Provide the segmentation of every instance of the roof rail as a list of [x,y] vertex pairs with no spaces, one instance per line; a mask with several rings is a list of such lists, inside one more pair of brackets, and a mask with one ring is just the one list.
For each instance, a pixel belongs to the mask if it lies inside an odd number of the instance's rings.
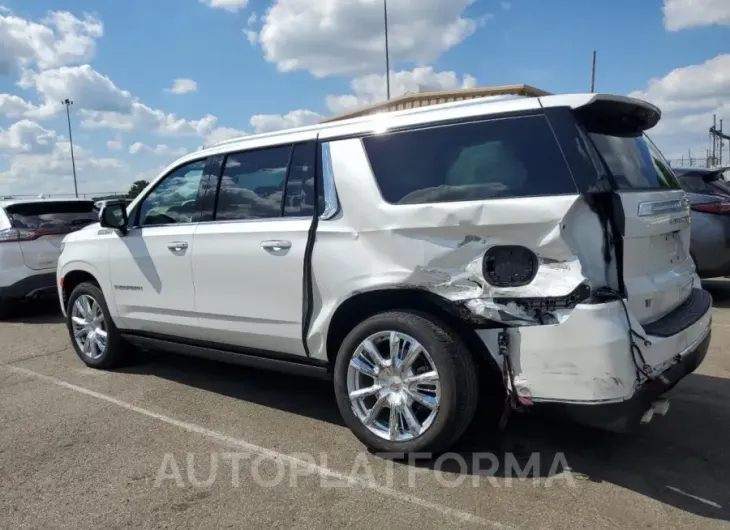
[[[425,92],[407,93],[399,97],[378,103],[322,120],[317,124],[295,128],[299,130],[305,130],[309,128],[315,128],[319,125],[352,118],[363,117],[382,112],[389,112],[420,108],[438,104],[451,103],[474,99],[501,96],[534,97],[548,96],[552,93],[524,84],[508,85]],[[253,135],[244,135],[219,142],[208,147],[213,148],[236,143],[244,139],[253,136],[257,138],[265,138],[269,136],[277,136],[281,134],[281,130]]]
[[508,85],[449,90],[426,92],[407,93],[399,97],[370,105],[329,118],[324,119],[319,123],[327,123],[383,112],[389,112],[465,100],[495,96],[504,96],[508,95],[528,97],[537,97],[553,95],[551,93],[525,84],[518,84],[514,85]]

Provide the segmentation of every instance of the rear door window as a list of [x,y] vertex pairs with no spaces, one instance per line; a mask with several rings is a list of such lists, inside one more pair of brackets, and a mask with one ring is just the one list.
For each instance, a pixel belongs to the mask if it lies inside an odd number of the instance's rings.
[[323,186],[321,178],[321,172],[316,170],[317,142],[308,142],[295,145],[289,167],[289,171],[285,189],[284,206],[284,215],[296,217],[311,217],[314,213],[315,195],[314,197],[315,179],[318,181],[317,190],[318,215],[322,213],[324,206]]
[[13,228],[46,232],[50,234],[64,234],[98,221],[98,211],[95,207],[93,201],[42,201],[44,202],[10,205],[5,208]]
[[501,198],[575,194],[577,189],[554,136],[545,117],[540,115],[447,125],[367,137],[362,140],[378,185],[385,200],[393,204],[413,204],[437,202],[468,201]]

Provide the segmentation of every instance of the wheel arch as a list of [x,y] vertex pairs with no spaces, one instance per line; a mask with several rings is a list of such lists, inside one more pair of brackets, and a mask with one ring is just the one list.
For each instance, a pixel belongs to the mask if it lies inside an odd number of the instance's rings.
[[433,318],[452,329],[464,342],[481,372],[497,376],[501,373],[494,357],[475,331],[474,324],[469,322],[465,316],[464,309],[452,302],[427,290],[415,288],[381,288],[357,293],[343,301],[336,309],[328,324],[325,347],[329,364],[333,367],[340,347],[347,334],[358,324],[368,318],[382,312],[404,310]]
[[87,282],[93,283],[103,291],[103,289],[96,275],[90,270],[86,268],[76,267],[72,267],[68,271],[63,273],[62,278],[61,290],[62,304],[64,308],[67,306],[69,297],[75,288],[82,283]]

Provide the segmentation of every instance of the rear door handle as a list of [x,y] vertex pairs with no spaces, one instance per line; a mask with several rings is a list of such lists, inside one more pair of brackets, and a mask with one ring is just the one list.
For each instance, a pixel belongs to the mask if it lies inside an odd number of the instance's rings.
[[261,247],[265,250],[279,251],[291,248],[291,242],[284,240],[268,240],[261,242]]
[[167,245],[168,249],[173,252],[180,252],[187,249],[188,247],[188,243],[184,242],[172,242]]

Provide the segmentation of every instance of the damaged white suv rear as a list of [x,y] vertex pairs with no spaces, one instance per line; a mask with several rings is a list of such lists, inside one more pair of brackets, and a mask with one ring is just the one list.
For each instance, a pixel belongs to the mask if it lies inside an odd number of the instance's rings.
[[374,450],[403,452],[444,450],[461,436],[474,417],[478,402],[497,411],[550,405],[587,424],[622,431],[667,409],[660,397],[704,360],[710,339],[712,297],[701,287],[689,254],[690,218],[688,203],[666,161],[644,133],[660,120],[659,109],[632,98],[588,94],[470,101],[358,118],[236,140],[191,154],[171,165],[128,207],[107,203],[98,225],[67,236],[58,268],[59,291],[74,348],[87,365],[107,369],[127,360],[132,346],[167,350],[231,362],[332,376],[340,413],[357,437]]

